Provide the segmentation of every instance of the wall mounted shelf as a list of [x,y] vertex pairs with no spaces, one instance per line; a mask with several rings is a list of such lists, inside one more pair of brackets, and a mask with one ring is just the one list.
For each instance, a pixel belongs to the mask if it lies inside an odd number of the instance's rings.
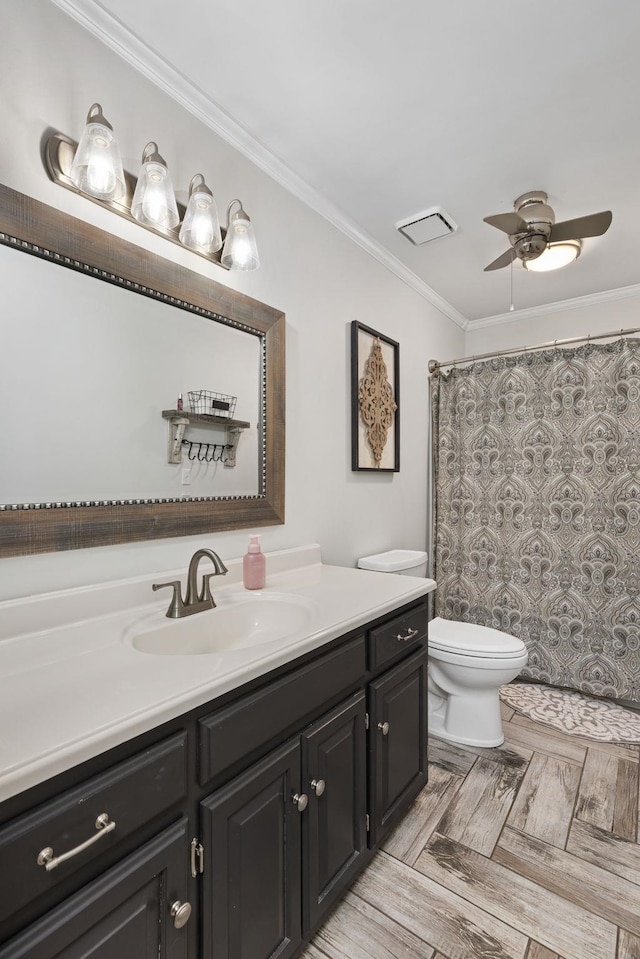
[[180,464],[182,460],[182,447],[185,431],[189,425],[208,426],[226,431],[226,448],[224,466],[233,468],[236,464],[236,451],[240,435],[243,430],[250,428],[250,422],[208,414],[198,414],[182,410],[162,410],[162,417],[168,421],[168,441],[167,456],[169,464]]

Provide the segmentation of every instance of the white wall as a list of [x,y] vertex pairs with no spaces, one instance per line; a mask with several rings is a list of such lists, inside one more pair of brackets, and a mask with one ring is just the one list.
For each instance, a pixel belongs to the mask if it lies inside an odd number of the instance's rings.
[[[425,548],[427,519],[428,358],[462,355],[465,334],[424,299],[320,216],[299,201],[50,3],[37,0],[4,5],[2,16],[3,55],[0,59],[0,182],[117,234],[285,311],[287,319],[287,452],[285,525],[261,530],[266,551],[317,540],[327,562],[353,566],[357,556],[390,547]],[[59,130],[77,139],[90,103],[100,101],[119,138],[126,168],[135,172],[144,143],[154,138],[170,167],[180,199],[184,200],[191,175],[201,171],[216,193],[222,211],[234,196],[241,196],[256,228],[262,264],[258,273],[230,275],[49,183],[39,156],[47,129]],[[350,471],[349,324],[354,318],[400,342],[401,472],[376,476]],[[0,599],[169,568],[185,568],[195,547],[209,544],[227,559],[243,554],[249,530],[208,536],[0,560]],[[0,325],[20,322],[16,315],[7,316],[0,305]],[[64,305],[52,303],[50,322]]]
[[487,352],[535,345],[561,339],[640,327],[640,294],[635,287],[629,290],[629,294],[609,298],[605,295],[567,303],[564,307],[549,310],[546,314],[536,311],[522,317],[483,326],[481,321],[465,332],[465,355],[470,356]]

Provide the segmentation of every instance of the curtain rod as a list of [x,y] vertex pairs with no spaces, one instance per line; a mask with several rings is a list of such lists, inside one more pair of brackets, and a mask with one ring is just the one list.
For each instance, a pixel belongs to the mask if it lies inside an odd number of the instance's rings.
[[524,353],[577,343],[606,338],[620,337],[640,332],[640,328],[629,328],[593,335],[589,334],[576,337],[555,340],[533,346],[519,347],[463,357],[444,362],[439,362],[432,359],[428,361],[428,370],[431,375],[442,368],[476,361],[519,353]]

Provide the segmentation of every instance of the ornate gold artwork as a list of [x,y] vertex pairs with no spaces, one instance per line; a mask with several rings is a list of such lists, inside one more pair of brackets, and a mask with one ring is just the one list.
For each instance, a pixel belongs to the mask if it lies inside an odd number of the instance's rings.
[[393,424],[394,414],[397,408],[394,398],[381,348],[380,339],[376,336],[364,369],[364,375],[360,381],[358,393],[360,414],[366,429],[366,437],[374,458],[376,468],[380,468],[381,459],[388,437],[388,433]]

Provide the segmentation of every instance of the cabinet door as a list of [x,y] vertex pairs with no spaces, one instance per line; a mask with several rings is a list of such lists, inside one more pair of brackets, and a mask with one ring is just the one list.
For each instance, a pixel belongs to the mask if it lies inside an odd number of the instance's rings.
[[316,926],[359,870],[361,857],[366,848],[366,738],[365,725],[366,709],[364,692],[359,692],[312,725],[302,736],[303,791],[309,795],[309,806],[303,817],[303,872],[304,934]]
[[96,880],[36,922],[0,949],[0,959],[82,959],[90,955],[94,959],[156,959],[160,956],[170,959],[187,959],[186,928],[176,929],[171,910],[176,901],[179,905],[186,901],[188,852],[187,821],[181,820]]
[[398,819],[402,812],[427,781],[427,650],[422,650],[392,669],[370,684],[370,831],[369,841],[372,846]]
[[280,748],[204,800],[201,805],[204,858],[203,894],[203,959],[285,959],[297,950],[301,937],[300,852],[301,814],[293,798],[300,790],[300,748],[298,739]]

